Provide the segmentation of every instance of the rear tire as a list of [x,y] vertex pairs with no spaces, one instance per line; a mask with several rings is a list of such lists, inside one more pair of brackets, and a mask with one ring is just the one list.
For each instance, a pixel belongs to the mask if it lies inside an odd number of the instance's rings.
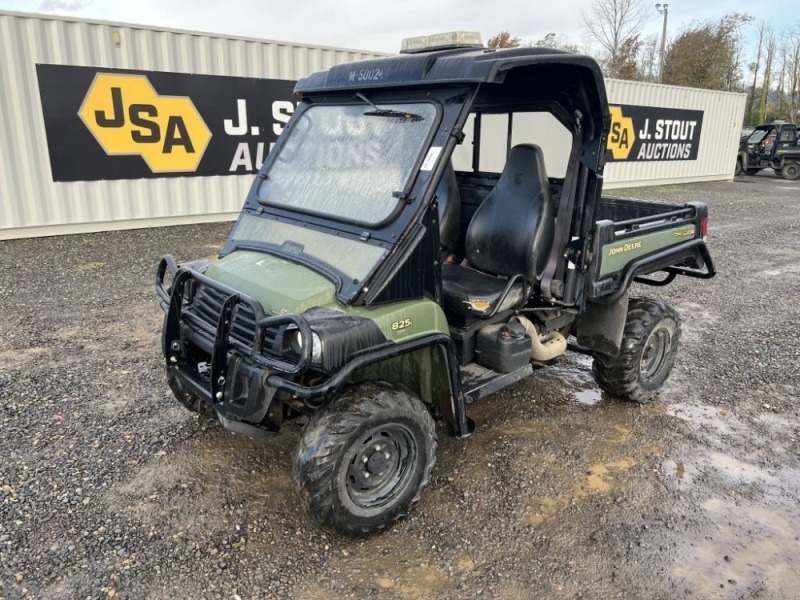
[[677,353],[681,332],[679,315],[669,306],[658,300],[647,298],[631,298],[629,305],[620,352],[618,356],[595,354],[592,369],[594,377],[601,388],[609,394],[622,400],[643,403],[652,399],[659,391],[673,368]]
[[745,170],[745,173],[750,176],[751,176],[755,175],[761,171],[761,169],[759,168],[750,168]]
[[784,179],[792,181],[796,180],[800,175],[800,163],[796,162],[789,162],[784,164],[780,172]]
[[742,164],[741,160],[737,160],[736,162],[735,171],[735,176],[740,176],[743,172]]
[[436,441],[434,421],[424,404],[415,396],[384,382],[367,382],[349,388],[310,418],[293,454],[292,471],[294,481],[301,488],[310,512],[317,519],[338,532],[350,535],[366,535],[385,528],[404,515],[419,498],[435,462]]

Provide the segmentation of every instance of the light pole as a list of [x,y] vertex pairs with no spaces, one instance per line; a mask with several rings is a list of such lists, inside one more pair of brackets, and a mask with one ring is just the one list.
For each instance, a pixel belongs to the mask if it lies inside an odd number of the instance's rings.
[[661,41],[659,61],[659,67],[658,82],[662,84],[665,54],[665,44],[667,28],[668,8],[668,3],[662,4],[658,3],[654,6],[660,14],[663,14],[663,27]]

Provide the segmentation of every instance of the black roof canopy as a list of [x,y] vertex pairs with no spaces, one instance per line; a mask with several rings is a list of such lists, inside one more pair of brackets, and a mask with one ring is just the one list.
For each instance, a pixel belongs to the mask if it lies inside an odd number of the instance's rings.
[[495,112],[535,105],[558,104],[572,114],[577,109],[586,117],[590,117],[601,130],[607,128],[609,119],[605,88],[601,70],[595,60],[590,57],[548,48],[515,48],[498,50],[466,48],[397,55],[338,65],[300,80],[294,92],[304,95],[332,94],[341,92],[422,87],[465,85],[476,87],[485,83],[475,100],[474,109],[481,112]]

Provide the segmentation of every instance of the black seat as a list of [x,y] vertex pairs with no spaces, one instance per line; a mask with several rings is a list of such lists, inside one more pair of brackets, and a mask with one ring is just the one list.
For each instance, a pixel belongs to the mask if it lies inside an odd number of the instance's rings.
[[440,241],[443,257],[455,251],[459,240],[461,213],[461,201],[454,168],[450,162],[445,172],[442,176],[435,193],[438,200],[438,208],[440,228]]
[[508,278],[489,275],[471,268],[455,264],[443,263],[442,268],[444,307],[448,312],[465,315],[487,316],[500,300],[500,304],[495,312],[511,308],[521,303],[523,299],[523,283],[520,279],[514,283],[505,297],[501,302],[501,297],[509,281]]
[[[523,300],[523,280],[533,287],[540,280],[545,268],[555,228],[555,209],[550,192],[541,149],[536,144],[517,145],[511,149],[504,169],[495,187],[475,212],[466,234],[466,257],[471,266],[443,265],[443,291],[446,308],[461,315],[485,315],[521,304]],[[522,276],[511,287],[499,306],[495,306],[509,283],[509,277]]]

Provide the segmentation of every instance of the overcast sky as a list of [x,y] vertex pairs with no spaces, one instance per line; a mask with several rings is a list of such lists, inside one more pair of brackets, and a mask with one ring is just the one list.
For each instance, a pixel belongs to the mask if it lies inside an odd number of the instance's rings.
[[[480,31],[484,39],[504,29],[521,38],[538,39],[552,31],[572,43],[584,45],[586,41],[580,13],[589,9],[593,0],[345,0],[90,0],[0,0],[0,9],[27,12],[44,12],[96,19],[220,33],[267,39],[386,52],[398,52],[401,38],[429,33],[456,30]],[[787,24],[787,6],[800,4],[797,0],[672,0],[669,4],[669,38],[693,21],[715,18],[730,12],[750,13],[757,18],[771,20],[777,29]],[[662,21],[652,2],[647,2],[652,5],[652,17],[643,30],[645,34],[659,33]],[[800,22],[800,11],[790,10],[791,20]]]

